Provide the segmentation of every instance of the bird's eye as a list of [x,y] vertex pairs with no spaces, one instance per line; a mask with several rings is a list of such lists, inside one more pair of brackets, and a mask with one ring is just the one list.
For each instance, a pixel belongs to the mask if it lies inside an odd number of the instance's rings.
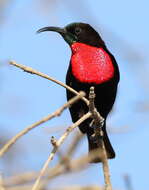
[[78,27],[75,28],[75,33],[77,34],[81,33],[82,29]]

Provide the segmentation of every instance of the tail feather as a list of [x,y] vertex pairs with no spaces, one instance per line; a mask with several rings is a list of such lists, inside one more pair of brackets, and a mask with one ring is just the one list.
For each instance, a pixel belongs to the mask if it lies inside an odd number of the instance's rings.
[[[90,133],[87,133],[88,140],[89,146],[89,154],[93,151],[97,150],[95,149],[99,150],[99,157],[94,159],[94,160],[91,161],[91,163],[94,163],[101,162],[101,159],[100,159],[102,155],[100,154],[102,153],[101,148],[102,148],[101,145],[97,145],[91,138],[92,133],[93,134],[93,130],[92,132],[90,130]],[[113,148],[108,137],[105,126],[103,128],[103,132],[104,134],[103,139],[107,155],[107,159],[108,158],[110,159],[115,157],[115,153]]]

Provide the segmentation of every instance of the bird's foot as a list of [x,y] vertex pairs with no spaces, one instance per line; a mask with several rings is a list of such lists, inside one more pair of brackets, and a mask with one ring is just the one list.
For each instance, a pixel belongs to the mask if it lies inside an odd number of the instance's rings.
[[100,143],[103,138],[103,136],[98,136],[94,134],[90,136],[90,140],[94,141],[93,142],[93,143],[98,144]]
[[101,129],[104,125],[104,121],[105,121],[103,117],[100,121],[100,127]]
[[95,124],[94,120],[91,121],[89,125],[89,127],[91,127],[93,129],[98,129],[100,126],[101,130],[104,125],[104,120],[105,122],[104,118],[103,118],[99,120],[101,121],[97,124]]

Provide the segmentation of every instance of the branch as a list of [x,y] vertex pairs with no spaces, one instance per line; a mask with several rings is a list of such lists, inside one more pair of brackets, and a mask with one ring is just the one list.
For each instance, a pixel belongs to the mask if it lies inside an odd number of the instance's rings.
[[83,134],[79,132],[77,132],[71,143],[70,143],[68,148],[67,151],[65,149],[65,153],[58,151],[57,153],[59,154],[57,154],[59,158],[59,164],[62,164],[69,169],[69,165],[71,158],[72,155],[75,150],[80,142],[80,141],[84,135],[85,134]]
[[[8,187],[8,186],[19,185],[23,184],[28,183],[34,180],[38,177],[39,173],[37,172],[25,172],[25,173],[9,177],[4,180],[4,185]],[[83,135],[82,133],[78,132],[77,132],[71,143],[70,143],[68,148],[66,152],[65,153],[67,160],[69,160],[69,163],[72,162],[71,159],[72,154],[73,154],[77,147]],[[60,168],[64,168],[63,169],[67,167],[66,164],[67,163],[62,160],[66,158],[63,156],[59,161],[59,163],[55,166],[53,168],[49,169],[47,173],[51,176],[53,173],[53,177],[50,178],[52,178],[56,177],[57,175],[61,175],[60,170]],[[73,164],[74,163],[70,164],[73,165]],[[84,156],[83,159],[84,161]],[[56,173],[56,176],[55,175]]]
[[45,163],[42,169],[41,170],[39,175],[33,186],[32,190],[37,190],[39,185],[40,185],[40,181],[42,177],[42,175],[43,177],[45,173],[51,160],[52,160],[55,154],[60,146],[64,141],[67,137],[73,130],[74,129],[84,121],[90,117],[91,117],[91,113],[89,112],[82,117],[76,122],[74,124],[67,128],[67,130],[65,132],[56,143],[56,144],[53,149],[48,159]]
[[92,112],[93,121],[94,125],[93,123],[94,131],[94,139],[95,139],[97,144],[99,144],[99,148],[101,146],[102,155],[100,159],[102,160],[103,171],[104,173],[105,186],[105,190],[112,190],[112,187],[110,179],[110,173],[108,163],[107,155],[103,139],[103,134],[104,136],[102,129],[104,123],[104,119],[102,117],[96,109],[94,103],[95,96],[94,87],[92,87],[90,88],[89,99],[90,102],[89,107],[91,114]]
[[[100,144],[102,153],[102,157],[101,158],[103,166],[104,175],[105,183],[105,190],[112,190],[112,188],[110,180],[109,170],[107,156],[103,139],[103,135],[102,127],[104,123],[104,119],[102,117],[96,109],[94,103],[95,95],[94,91],[94,87],[90,87],[89,102],[86,98],[82,97],[85,95],[78,95],[78,92],[66,85],[61,82],[54,79],[43,73],[37,71],[29,67],[15,63],[16,62],[10,62],[9,64],[13,65],[20,68],[29,73],[34,74],[52,81],[64,87],[69,90],[73,93],[79,96],[77,100],[81,98],[89,107],[89,112],[86,114],[75,123],[67,129],[65,133],[61,136],[59,140],[57,141],[53,138],[52,143],[54,147],[48,159],[41,170],[39,175],[33,186],[32,190],[37,190],[40,184],[40,179],[41,181],[42,176],[44,176],[50,162],[53,158],[59,147],[74,128],[75,128],[80,124],[87,119],[91,117],[93,118],[94,134],[95,139],[97,144]],[[18,139],[32,129],[54,117],[59,116],[62,111],[66,108],[69,107],[72,102],[71,103],[69,102],[52,114],[51,114],[39,121],[31,125],[27,128],[25,129],[10,140],[0,151],[0,156],[1,156],[7,151],[10,146],[14,144],[17,140]],[[66,167],[67,169],[68,171],[68,167]]]
[[78,92],[78,95],[74,97],[67,102],[60,108],[56,110],[56,111],[51,114],[49,114],[49,115],[34,123],[26,128],[20,132],[6,143],[0,150],[0,157],[3,156],[4,153],[7,152],[10,147],[20,138],[31,130],[40,125],[46,122],[55,117],[61,116],[59,115],[67,108],[84,96],[85,94],[84,92],[80,92],[79,94]]
[[[46,189],[42,187],[38,188],[38,190],[103,190],[103,188],[98,186],[93,185],[91,186],[85,186],[83,187],[76,185],[73,186],[73,185],[69,186],[64,186],[63,188],[63,186],[60,188],[52,187],[54,188],[49,187],[51,188],[46,188]],[[31,185],[24,185],[26,186],[22,186],[10,187],[6,189],[8,190],[29,190],[31,189]]]
[[[46,79],[47,79],[55,83],[56,83],[72,92],[73,94],[78,95],[78,92],[69,86],[63,83],[62,82],[55,79],[51,77],[50,77],[47,75],[34,69],[30,67],[24,66],[26,65],[18,64],[14,61],[10,61],[9,64],[19,68],[25,71],[26,72],[31,73],[29,74],[34,74]],[[84,97],[81,98],[88,106],[89,102],[85,97]]]
[[71,185],[69,186],[63,186],[65,187],[50,189],[53,190],[103,190],[103,188],[95,185],[83,186],[84,187],[77,185]]
[[[94,159],[99,155],[99,152],[96,150],[92,152],[94,153],[92,154],[81,156],[81,157],[74,160],[70,160],[69,164],[69,168],[67,167],[62,163],[57,164],[57,165],[52,168],[49,168],[45,175],[42,177],[46,177],[44,179],[44,184],[50,182],[50,180],[54,179],[59,176],[62,175],[74,172],[79,171],[86,168],[87,167],[89,162]],[[39,173],[37,172],[26,172],[26,173],[19,175],[9,177],[5,179],[4,180],[4,185],[7,187],[19,185],[23,184],[24,185],[26,183],[30,183],[38,177]]]

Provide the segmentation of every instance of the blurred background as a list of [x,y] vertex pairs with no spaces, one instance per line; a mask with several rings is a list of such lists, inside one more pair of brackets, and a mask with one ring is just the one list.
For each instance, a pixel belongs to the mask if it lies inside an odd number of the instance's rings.
[[[85,22],[90,24],[101,34],[109,49],[114,55],[119,65],[121,76],[117,98],[114,108],[108,119],[109,132],[111,133],[110,138],[117,155],[116,159],[109,161],[110,166],[112,183],[114,188],[123,190],[126,189],[126,176],[130,177],[132,186],[130,190],[146,190],[148,186],[148,167],[149,153],[148,148],[149,144],[148,139],[149,129],[148,125],[149,121],[149,87],[148,83],[149,69],[148,61],[149,37],[148,38],[149,30],[148,22],[149,14],[148,10],[149,4],[148,0],[127,0],[123,1],[115,0],[111,1],[83,0],[21,0],[0,0],[0,105],[0,145],[2,146],[9,139],[27,126],[47,115],[62,105],[66,100],[65,93],[65,89],[53,83],[35,76],[26,73],[7,64],[9,60],[32,67],[60,80],[65,83],[65,77],[70,58],[71,52],[68,46],[58,34],[48,32],[37,36],[36,32],[39,28],[52,25],[61,27],[73,22]],[[39,171],[51,151],[50,136],[60,137],[66,127],[72,123],[68,110],[60,117],[55,119],[33,130],[18,141],[5,155],[0,162],[0,171],[4,176],[8,176],[29,171]],[[80,185],[103,185],[103,179],[101,166],[92,163],[88,168],[80,172],[59,177],[50,182],[51,187],[65,185],[77,184]],[[84,137],[74,156],[75,157],[85,154],[88,150],[86,139]],[[62,147],[61,151],[65,153],[65,148],[71,139],[71,136]],[[52,162],[50,166],[54,165],[58,159],[57,157]]]

